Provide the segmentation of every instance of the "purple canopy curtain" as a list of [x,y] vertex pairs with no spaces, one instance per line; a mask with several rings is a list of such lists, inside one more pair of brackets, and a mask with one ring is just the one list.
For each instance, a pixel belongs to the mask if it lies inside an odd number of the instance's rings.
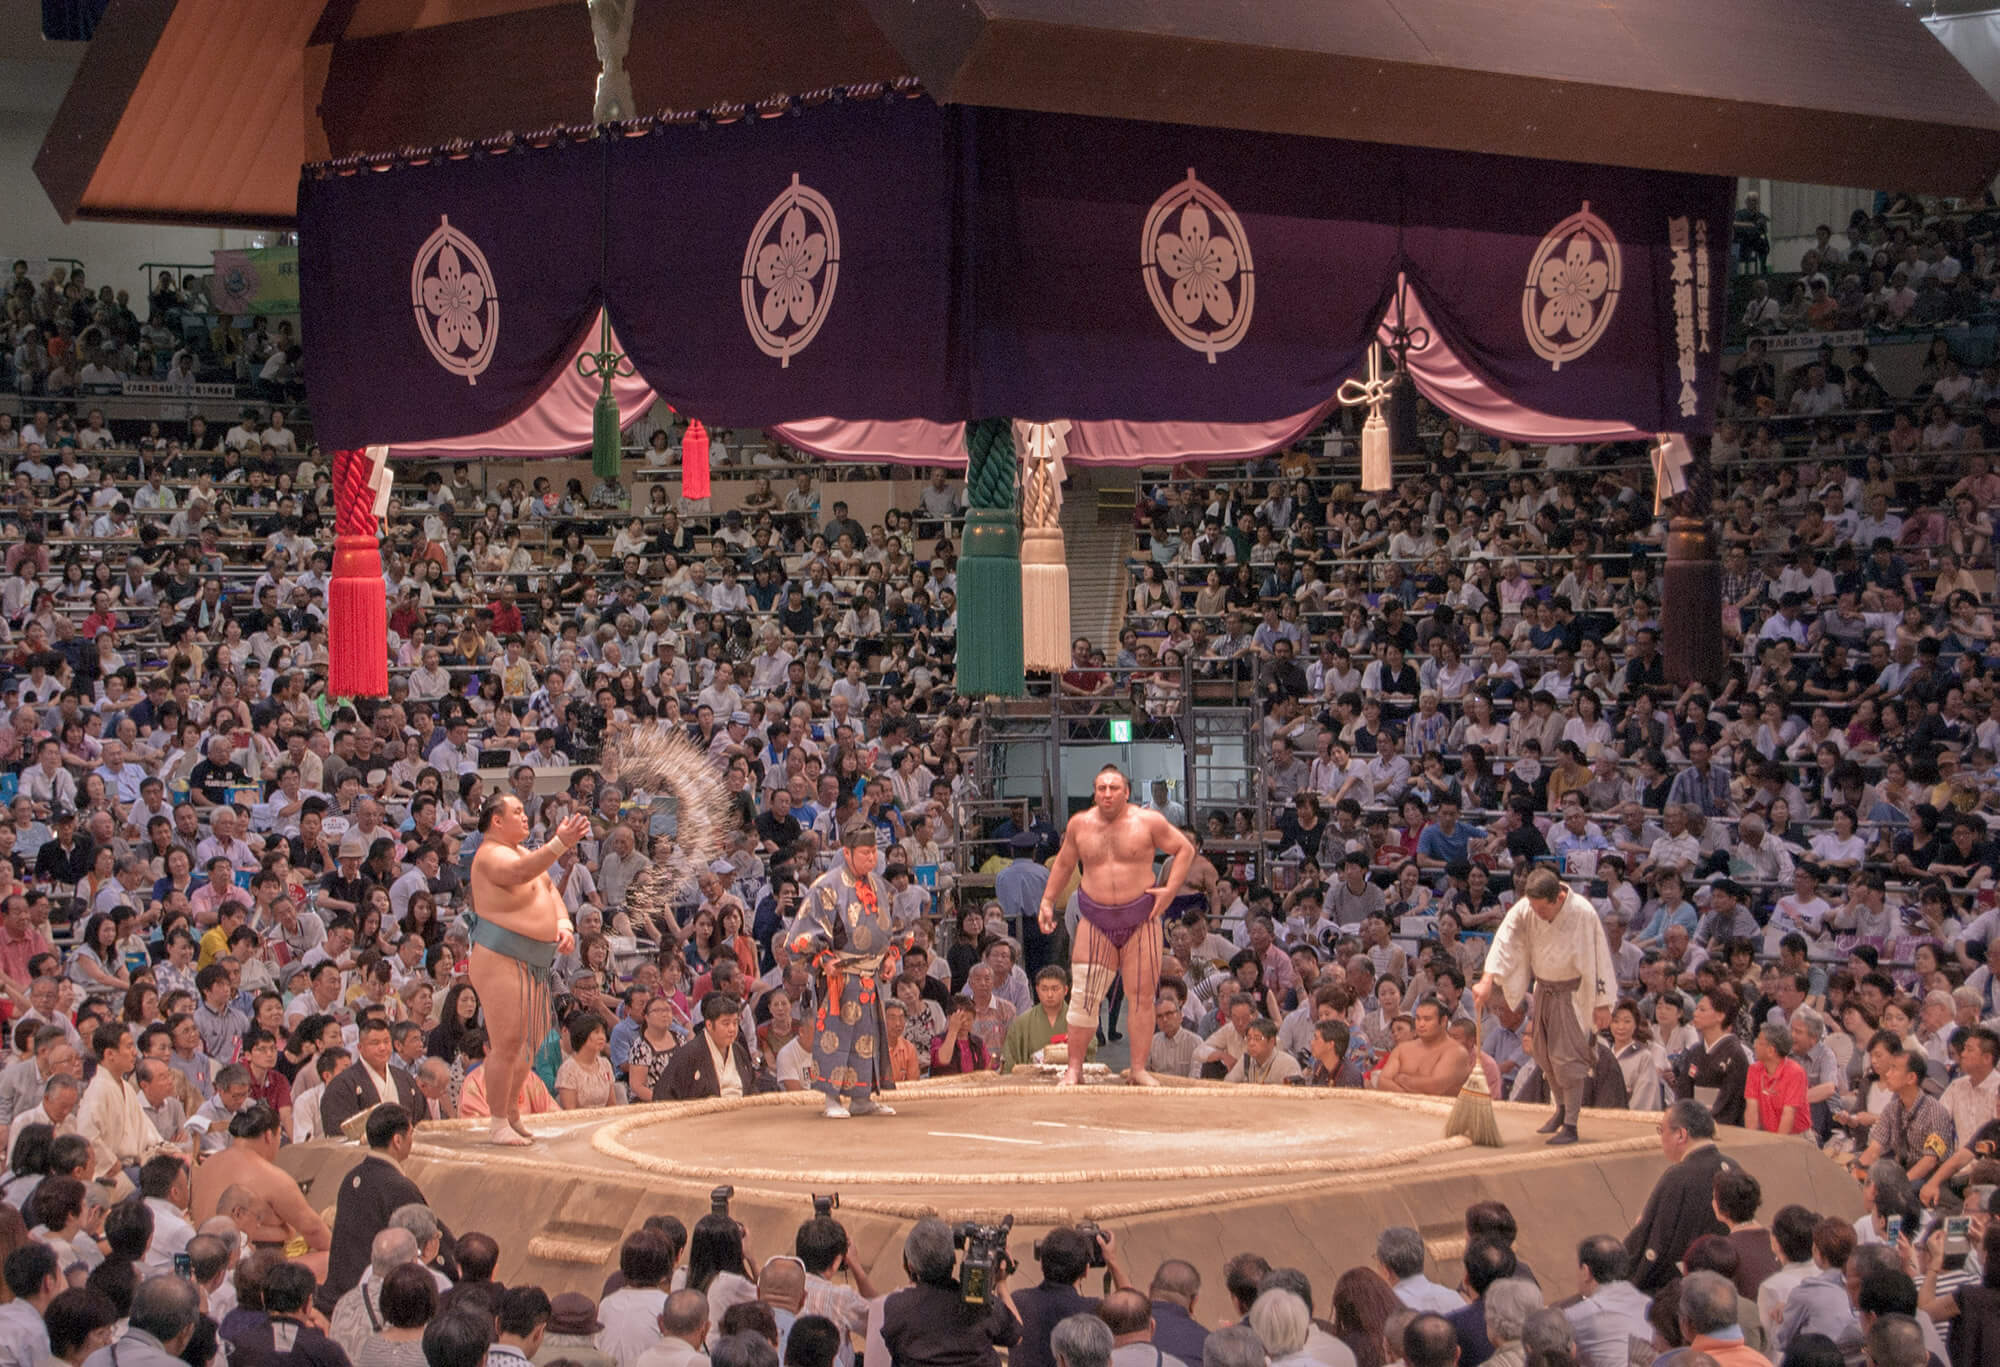
[[[1320,408],[1359,365],[1403,277],[1462,374],[1446,390],[1476,384],[1521,411],[1632,432],[1703,431],[1712,423],[1730,186],[1726,180],[1313,139],[966,107],[893,97],[825,104],[797,115],[709,127],[679,122],[397,161],[309,168],[300,188],[302,309],[318,355],[312,389],[320,437],[333,447],[436,442],[495,432],[529,413],[568,367],[601,306],[648,386],[712,426],[769,428],[824,419],[952,424],[988,417],[1275,430]],[[1104,448],[1132,455],[1150,444],[1133,430]],[[1218,435],[1206,447],[1235,450],[1241,438]]]

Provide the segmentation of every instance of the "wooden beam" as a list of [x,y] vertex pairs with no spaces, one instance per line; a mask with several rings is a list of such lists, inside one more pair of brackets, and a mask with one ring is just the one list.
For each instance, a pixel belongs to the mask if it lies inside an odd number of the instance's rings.
[[[412,31],[336,42],[316,110],[331,156],[371,153],[590,121],[598,65],[586,12],[581,4],[529,9]],[[642,4],[636,9],[627,64],[640,110],[707,108],[838,85],[890,80],[908,73],[904,61],[879,33],[858,0],[758,0],[753,21],[740,0],[682,0],[674,5]]]
[[180,0],[111,0],[35,159],[34,172],[65,223],[74,221],[82,208],[87,189],[147,69],[147,65]]
[[1717,0],[1274,0],[1228,4],[1199,0],[860,0],[932,95],[941,101],[1340,138],[1580,162],[1866,187],[1897,186],[1956,193],[1977,189],[2000,167],[2000,108],[1907,9],[1875,0],[1820,0],[1808,25],[1793,5]]

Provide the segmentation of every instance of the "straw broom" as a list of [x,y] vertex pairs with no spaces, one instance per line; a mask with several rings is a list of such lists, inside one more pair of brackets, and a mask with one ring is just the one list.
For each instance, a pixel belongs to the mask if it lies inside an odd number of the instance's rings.
[[1481,1037],[1483,1022],[1475,1020],[1475,1043],[1473,1065],[1466,1081],[1462,1086],[1447,1122],[1445,1133],[1446,1138],[1466,1137],[1476,1146],[1497,1148],[1504,1147],[1481,1059],[1482,1052]]

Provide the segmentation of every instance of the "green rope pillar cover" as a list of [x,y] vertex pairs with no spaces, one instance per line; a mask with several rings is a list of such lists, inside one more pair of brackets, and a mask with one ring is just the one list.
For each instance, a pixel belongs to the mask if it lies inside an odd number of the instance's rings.
[[968,511],[958,567],[957,691],[963,696],[1021,696],[1024,692],[1022,593],[1019,516],[1016,504],[1017,463],[1009,419],[987,418],[966,424]]

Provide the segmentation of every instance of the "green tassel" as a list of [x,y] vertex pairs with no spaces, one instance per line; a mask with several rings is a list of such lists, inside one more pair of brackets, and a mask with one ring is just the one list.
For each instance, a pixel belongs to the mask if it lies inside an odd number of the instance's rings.
[[617,478],[621,471],[621,438],[619,409],[608,383],[594,405],[592,456],[593,474],[599,478],[607,480]]
[[1025,693],[1019,515],[1015,497],[1017,466],[1008,419],[984,419],[966,425],[968,509],[958,568],[957,692],[962,696],[1021,696]]

